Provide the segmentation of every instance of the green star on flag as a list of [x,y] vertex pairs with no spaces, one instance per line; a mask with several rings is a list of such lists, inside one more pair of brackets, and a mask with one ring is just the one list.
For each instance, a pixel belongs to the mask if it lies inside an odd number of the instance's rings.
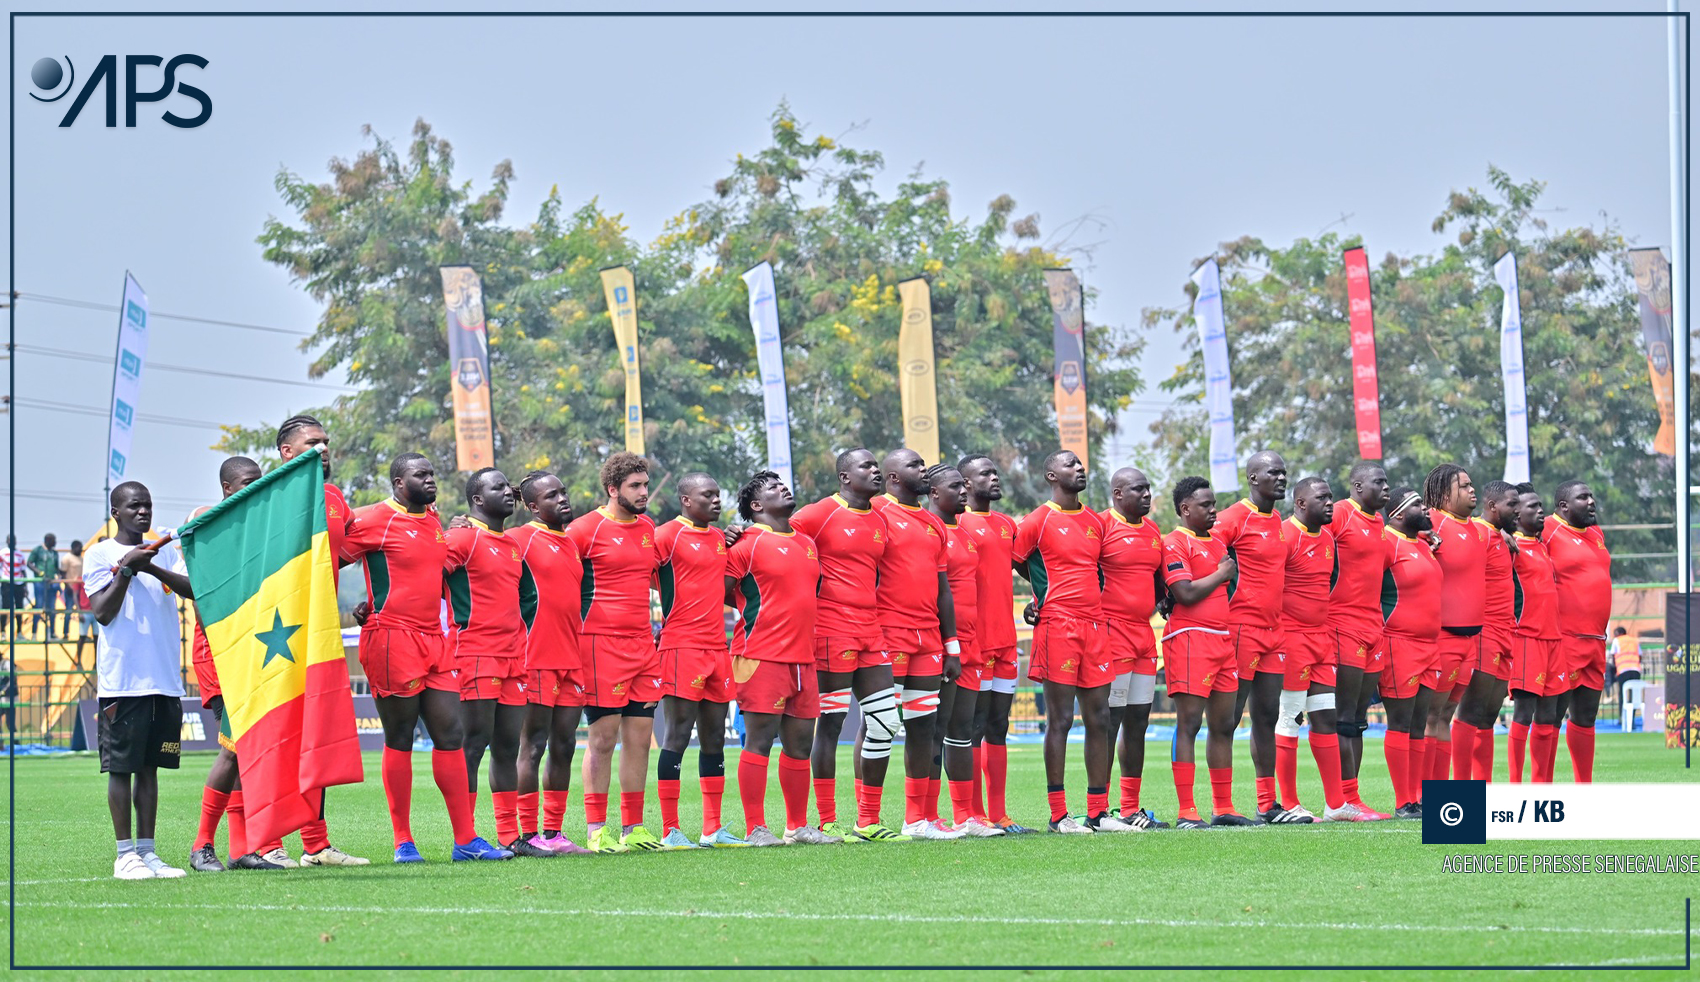
[[289,645],[289,638],[300,629],[302,625],[284,626],[280,612],[274,610],[274,624],[270,630],[255,633],[254,637],[265,645],[265,655],[262,668],[266,667],[275,657],[281,657],[293,663],[295,659]]

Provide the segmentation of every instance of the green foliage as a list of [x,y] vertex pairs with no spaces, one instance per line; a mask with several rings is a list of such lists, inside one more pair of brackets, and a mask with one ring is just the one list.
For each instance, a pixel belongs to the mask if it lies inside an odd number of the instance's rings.
[[[1614,224],[1554,230],[1534,212],[1544,184],[1515,182],[1498,168],[1489,168],[1491,191],[1454,192],[1433,225],[1435,232],[1456,232],[1456,241],[1434,256],[1387,256],[1371,270],[1385,463],[1393,483],[1419,487],[1426,472],[1440,462],[1457,461],[1469,471],[1478,489],[1504,472],[1504,418],[1498,359],[1502,294],[1491,267],[1508,249],[1517,255],[1524,344],[1532,477],[1549,504],[1558,482],[1588,479],[1600,499],[1603,524],[1669,523],[1674,517],[1672,462],[1650,452],[1657,424],[1625,242]],[[1251,236],[1223,244],[1220,254],[1240,449],[1245,456],[1264,447],[1282,452],[1294,477],[1321,473],[1343,495],[1345,474],[1357,458],[1343,249],[1362,243],[1330,233],[1277,248]],[[1190,308],[1146,310],[1147,329],[1170,323],[1192,355],[1162,387],[1181,401],[1152,426],[1160,459],[1171,477],[1207,471],[1201,356]],[[1673,531],[1609,532],[1614,553],[1674,551]],[[1627,560],[1613,564],[1619,580],[1666,580],[1674,576],[1674,560]]]
[[[276,182],[294,220],[269,219],[259,239],[267,259],[287,268],[327,310],[306,347],[316,352],[315,376],[342,367],[363,390],[320,410],[333,434],[339,478],[362,503],[386,494],[386,461],[396,453],[419,449],[445,469],[454,456],[440,264],[466,262],[481,270],[490,338],[497,459],[514,480],[534,466],[560,472],[581,508],[598,498],[595,470],[621,437],[624,382],[597,273],[604,266],[627,263],[636,274],[647,446],[662,514],[676,514],[672,477],[703,468],[731,487],[765,462],[763,417],[742,271],[765,259],[774,265],[790,402],[797,493],[803,500],[835,491],[834,457],[845,448],[863,444],[881,453],[902,440],[896,369],[900,280],[923,274],[931,280],[943,454],[990,453],[1006,470],[1012,508],[1032,507],[1044,496],[1038,465],[1056,442],[1052,396],[1050,310],[1040,271],[1068,261],[1037,245],[1037,216],[1009,224],[1015,202],[1001,195],[978,223],[952,215],[947,182],[913,174],[887,199],[873,187],[883,168],[881,155],[807,135],[783,104],[772,117],[772,144],[751,156],[739,155],[709,200],[679,213],[646,249],[593,200],[564,217],[559,193],[551,193],[533,224],[518,230],[500,224],[513,167],[499,164],[486,191],[453,182],[451,148],[421,120],[404,159],[381,137],[351,162],[332,161],[330,183],[315,185],[285,170]],[[1089,324],[1089,374],[1095,447],[1141,382],[1130,364],[1144,342],[1129,331]],[[272,432],[260,427],[231,429],[220,448],[249,453],[269,451]],[[458,495],[445,487],[444,506],[458,511]]]

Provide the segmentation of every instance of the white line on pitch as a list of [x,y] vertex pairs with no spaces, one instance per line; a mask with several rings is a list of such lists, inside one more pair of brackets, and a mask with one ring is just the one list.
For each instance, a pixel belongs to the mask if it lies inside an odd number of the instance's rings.
[[1453,925],[1346,922],[1297,922],[1254,919],[1222,920],[1147,918],[1064,918],[963,915],[862,914],[851,912],[795,912],[779,910],[751,911],[624,909],[568,909],[520,908],[355,906],[298,904],[73,902],[69,901],[19,901],[19,907],[162,910],[185,909],[351,913],[465,915],[537,915],[727,919],[765,919],[780,915],[793,920],[822,921],[1060,926],[1152,926],[1198,928],[1258,928],[1405,932],[1468,931],[1472,932],[1601,935],[1683,935],[1678,929],[1565,927],[1537,925],[1527,926]]

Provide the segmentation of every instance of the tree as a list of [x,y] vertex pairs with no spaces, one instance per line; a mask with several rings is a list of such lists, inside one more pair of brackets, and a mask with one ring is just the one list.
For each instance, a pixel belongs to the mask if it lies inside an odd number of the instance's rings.
[[[1524,340],[1532,478],[1550,507],[1559,481],[1587,479],[1599,497],[1605,524],[1647,524],[1673,521],[1672,463],[1650,452],[1657,425],[1624,240],[1614,224],[1553,230],[1534,212],[1544,184],[1516,182],[1498,168],[1489,168],[1490,194],[1473,188],[1452,194],[1432,228],[1438,233],[1456,230],[1456,241],[1434,256],[1387,256],[1371,272],[1385,463],[1393,483],[1419,488],[1428,469],[1449,459],[1464,466],[1479,487],[1503,474],[1505,446],[1498,336],[1503,293],[1492,276],[1492,266],[1507,250],[1516,253]],[[1341,496],[1347,469],[1357,460],[1343,250],[1361,242],[1328,234],[1277,248],[1251,236],[1222,244],[1220,255],[1241,455],[1266,447],[1283,453],[1295,478],[1314,473],[1329,477]],[[1169,475],[1207,472],[1201,358],[1190,308],[1146,310],[1148,330],[1170,322],[1191,351],[1188,362],[1161,386],[1182,400],[1151,427]],[[1675,535],[1669,530],[1612,532],[1614,553],[1671,552]],[[1625,581],[1669,578],[1675,568],[1672,560],[1625,559],[1614,564],[1614,576]]]
[[[1040,270],[1067,260],[1037,245],[1038,216],[1009,222],[1016,203],[1002,195],[978,224],[952,215],[947,182],[913,174],[886,200],[873,187],[884,166],[880,154],[806,135],[783,104],[772,118],[772,144],[751,157],[739,156],[710,199],[680,212],[646,249],[593,200],[567,217],[553,192],[531,226],[514,230],[499,224],[514,169],[504,161],[483,193],[453,183],[450,147],[421,120],[404,160],[381,138],[352,162],[332,161],[332,183],[314,185],[285,170],[276,181],[295,221],[268,220],[260,238],[267,259],[286,267],[327,309],[306,347],[317,352],[315,376],[342,367],[362,390],[322,410],[335,441],[339,480],[349,481],[359,502],[383,496],[387,459],[405,449],[426,452],[446,471],[454,454],[440,264],[467,262],[481,269],[490,341],[497,458],[514,479],[535,466],[561,472],[581,507],[598,496],[595,471],[620,436],[624,383],[597,272],[602,266],[629,263],[637,279],[646,436],[658,490],[687,470],[704,469],[729,485],[762,466],[767,453],[742,271],[764,259],[776,268],[799,497],[833,492],[835,456],[849,446],[890,449],[903,435],[896,381],[897,281],[922,274],[932,282],[943,454],[987,452],[1009,471],[1014,506],[1031,507],[1044,496],[1037,464],[1057,442],[1051,400],[1050,312]],[[1143,341],[1126,330],[1089,324],[1089,387],[1095,444],[1141,385],[1130,363]],[[232,428],[221,447],[236,452],[269,451],[272,431]],[[677,513],[671,495],[657,494],[662,515]],[[444,486],[444,507],[458,510],[459,495]]]

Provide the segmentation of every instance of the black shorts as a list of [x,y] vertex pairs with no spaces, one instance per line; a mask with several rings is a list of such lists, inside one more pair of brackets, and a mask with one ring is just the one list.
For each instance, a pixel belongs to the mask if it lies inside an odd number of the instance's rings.
[[99,698],[97,720],[101,772],[134,773],[149,767],[179,768],[183,704],[179,697],[154,694],[129,697]]

